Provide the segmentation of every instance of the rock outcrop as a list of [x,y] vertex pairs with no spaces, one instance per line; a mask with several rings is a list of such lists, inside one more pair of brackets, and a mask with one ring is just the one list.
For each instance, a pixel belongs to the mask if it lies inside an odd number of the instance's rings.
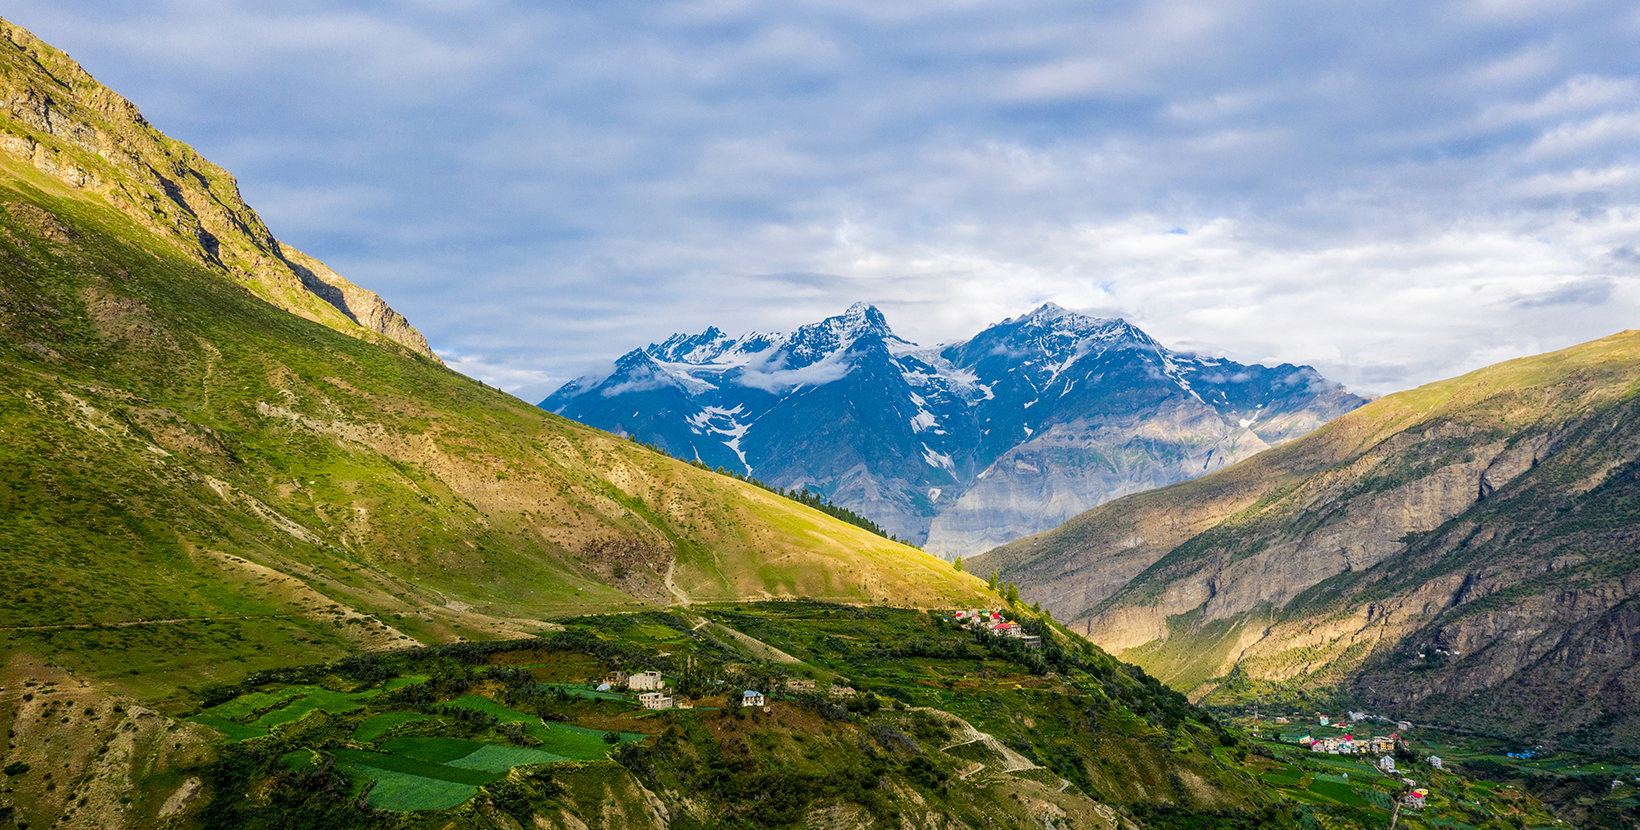
[[[1123,499],[1076,517],[1060,529],[997,549],[971,562],[975,571],[994,569],[1091,638],[1205,700],[1228,699],[1262,681],[1347,691],[1379,707],[1501,734],[1548,728],[1563,741],[1608,745],[1640,735],[1640,718],[1629,704],[1640,684],[1633,625],[1640,543],[1640,406],[1632,392],[1640,382],[1640,334],[1628,332],[1560,352],[1511,362],[1379,400],[1292,443],[1196,481]],[[1545,696],[1542,691],[1575,682],[1577,695]]]

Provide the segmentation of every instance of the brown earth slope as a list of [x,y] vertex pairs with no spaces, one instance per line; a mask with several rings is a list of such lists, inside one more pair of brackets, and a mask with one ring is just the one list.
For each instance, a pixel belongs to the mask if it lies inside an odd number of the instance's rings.
[[975,572],[996,570],[1092,639],[1197,696],[1227,700],[1271,681],[1299,688],[1347,691],[1370,706],[1510,736],[1549,733],[1567,742],[1614,745],[1639,734],[1635,593],[1640,533],[1640,334],[1627,332],[1552,354],[1517,360],[1376,401],[1295,442],[1203,479],[1123,499],[1084,514],[1052,532],[1005,546],[971,562]]

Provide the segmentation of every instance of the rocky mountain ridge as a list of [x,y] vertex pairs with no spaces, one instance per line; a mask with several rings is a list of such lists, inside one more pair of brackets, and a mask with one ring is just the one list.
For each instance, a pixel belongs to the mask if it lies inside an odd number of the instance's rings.
[[279,242],[241,196],[234,176],[151,126],[132,103],[97,82],[73,60],[16,25],[0,19],[0,106],[6,115],[0,137],[0,151],[77,191],[96,197],[158,235],[199,264],[230,277],[272,305],[354,336],[393,343],[434,362],[440,362],[421,333],[373,292],[355,285],[314,259]]
[[970,341],[924,349],[895,335],[881,311],[861,302],[839,315],[785,334],[756,332],[733,338],[714,326],[696,335],[680,334],[622,356],[609,373],[572,380],[540,405],[585,423],[651,442],[678,456],[746,473],[778,487],[809,488],[946,558],[969,554],[1048,528],[1102,501],[1201,475],[1303,434],[1364,401],[1306,367],[1265,367],[1172,352],[1124,320],[1092,318],[1049,304],[986,329]]
[[1610,749],[1640,734],[1632,706],[1640,689],[1640,652],[1635,648],[1636,550],[1640,548],[1640,334],[1627,332],[1566,350],[1507,363],[1376,401],[1301,439],[1209,477],[1106,504],[1047,534],[1013,543],[978,559],[975,568],[996,568],[1078,631],[1208,702],[1256,694],[1341,692],[1402,716],[1500,736],[1556,740],[1570,747]]

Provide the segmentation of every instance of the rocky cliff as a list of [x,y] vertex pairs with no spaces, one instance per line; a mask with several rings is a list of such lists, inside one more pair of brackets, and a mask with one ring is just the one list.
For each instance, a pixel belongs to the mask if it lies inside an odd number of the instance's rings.
[[1609,745],[1640,729],[1634,710],[1637,652],[1631,632],[1640,519],[1640,334],[1628,332],[1560,352],[1511,362],[1376,401],[1294,442],[1202,479],[1121,500],[1077,517],[1060,529],[1003,547],[974,561],[975,569],[994,569],[1096,641],[1210,701],[1263,681],[1299,688],[1342,690],[1397,713],[1507,734],[1549,729],[1563,741]]
[[375,293],[357,287],[309,256],[283,246],[241,197],[234,176],[152,127],[132,103],[98,83],[72,59],[9,22],[0,20],[0,104],[6,116],[0,128],[0,153],[30,165],[42,173],[125,214],[199,264],[232,279],[271,304],[353,336],[393,343],[437,363],[424,337]]

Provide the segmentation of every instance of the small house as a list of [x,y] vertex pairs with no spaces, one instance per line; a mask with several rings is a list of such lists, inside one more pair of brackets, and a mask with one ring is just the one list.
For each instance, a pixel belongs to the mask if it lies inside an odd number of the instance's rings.
[[1398,730],[1405,732],[1406,731],[1410,731],[1413,727],[1412,723],[1405,721],[1398,721],[1396,724]]
[[814,680],[810,679],[800,679],[795,678],[786,680],[785,684],[788,690],[796,692],[814,692],[816,689],[816,684]]
[[605,676],[604,682],[612,687],[625,687],[629,679],[629,674],[623,671],[616,670],[611,672]]
[[1324,726],[1330,725],[1330,718],[1325,715],[1318,715],[1318,719],[1319,725]]
[[1019,638],[1025,646],[1032,648],[1040,648],[1042,643],[1042,637],[1039,635],[1030,635],[1020,635]]
[[766,698],[762,693],[752,690],[744,690],[740,705],[743,707],[764,707],[766,704]]
[[1282,716],[1278,716],[1274,719],[1276,724],[1288,724],[1290,720],[1286,717]]
[[630,675],[627,685],[629,689],[636,691],[659,690],[664,688],[664,681],[659,671],[647,671]]
[[1393,755],[1385,755],[1379,759],[1377,766],[1380,770],[1387,774],[1396,772],[1395,759]]
[[1430,766],[1436,769],[1444,769],[1444,762],[1439,756],[1430,756],[1427,760]]
[[1413,790],[1405,795],[1402,800],[1403,805],[1415,809],[1422,810],[1425,806],[1428,793],[1427,789],[1420,788]]
[[643,708],[654,710],[674,709],[674,699],[661,692],[652,691],[638,694],[638,699]]
[[830,697],[842,699],[851,699],[856,697],[858,693],[854,688],[847,686],[838,686],[834,685],[827,690]]

